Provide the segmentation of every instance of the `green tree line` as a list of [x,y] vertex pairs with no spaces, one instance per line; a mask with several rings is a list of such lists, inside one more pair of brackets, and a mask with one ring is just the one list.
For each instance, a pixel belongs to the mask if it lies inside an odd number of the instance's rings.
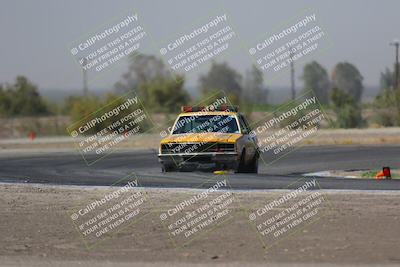
[[[196,102],[185,89],[185,77],[171,73],[162,60],[152,55],[139,55],[129,59],[128,70],[115,85],[114,91],[103,97],[93,95],[68,97],[63,104],[55,108],[53,104],[46,101],[41,97],[36,86],[23,76],[18,76],[14,83],[0,85],[0,115],[4,117],[17,116],[40,116],[52,114],[64,114],[69,116],[73,122],[119,98],[121,94],[132,91],[137,93],[146,109],[152,112],[169,113],[178,113],[181,106]],[[313,90],[320,103],[331,109],[336,115],[335,123],[337,127],[347,128],[360,127],[365,123],[361,114],[362,108],[361,99],[364,88],[362,75],[355,65],[347,62],[341,62],[335,65],[330,76],[326,69],[315,60],[304,65],[302,79],[304,83],[302,90],[306,91]],[[224,62],[220,63],[212,61],[208,71],[199,77],[197,90],[201,93],[199,99],[216,91],[224,91],[233,104],[244,106],[261,105],[268,105],[268,90],[264,83],[263,73],[257,68],[253,66],[243,75]],[[393,88],[393,73],[389,69],[381,73],[381,90],[374,102],[380,124],[387,126],[399,125],[398,96]]]

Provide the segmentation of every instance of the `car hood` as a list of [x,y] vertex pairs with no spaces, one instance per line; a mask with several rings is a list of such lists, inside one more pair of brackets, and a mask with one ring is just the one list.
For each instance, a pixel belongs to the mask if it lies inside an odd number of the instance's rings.
[[167,137],[161,140],[161,144],[172,143],[185,143],[210,142],[233,143],[237,141],[236,140],[242,136],[242,134],[234,133],[191,133],[189,134],[180,134],[170,135]]

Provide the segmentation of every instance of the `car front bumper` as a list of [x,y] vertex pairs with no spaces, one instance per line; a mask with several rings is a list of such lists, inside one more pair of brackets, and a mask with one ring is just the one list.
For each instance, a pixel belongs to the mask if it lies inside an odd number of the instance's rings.
[[158,154],[159,162],[166,165],[171,165],[173,164],[178,166],[194,164],[201,164],[214,163],[223,165],[234,168],[237,166],[238,158],[238,154],[235,152],[201,152],[197,153],[180,153],[162,154]]

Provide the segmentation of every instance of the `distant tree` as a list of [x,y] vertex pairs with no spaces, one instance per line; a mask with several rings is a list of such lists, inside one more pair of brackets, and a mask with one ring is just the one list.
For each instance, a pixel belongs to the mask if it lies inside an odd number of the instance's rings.
[[137,92],[146,107],[153,110],[167,112],[175,112],[181,106],[187,104],[190,98],[190,96],[184,88],[184,76],[172,75],[165,65],[162,60],[152,55],[138,55],[130,58],[129,68],[128,72],[123,75],[120,81],[115,84],[116,92],[127,92],[133,90]]
[[162,60],[153,55],[149,55],[139,54],[140,55],[130,56],[129,61],[128,72],[122,75],[122,80],[116,84],[117,90],[124,91],[130,90],[145,83],[149,83],[153,81],[161,79],[167,80],[173,78],[170,73],[166,68]]
[[304,91],[313,90],[318,100],[323,104],[327,104],[329,101],[329,88],[330,84],[328,74],[326,70],[316,61],[312,61],[312,62],[305,65],[303,70],[303,74],[302,78],[304,82]]
[[2,86],[0,89],[0,114],[7,116],[12,115],[32,116],[49,114],[48,108],[45,102],[40,95],[36,86],[31,83],[26,77],[22,76],[18,76],[14,84]]
[[4,116],[8,116],[11,115],[12,110],[11,109],[11,99],[10,95],[1,84],[0,87],[0,115]]
[[387,89],[392,89],[392,88],[394,84],[394,72],[393,72],[388,68],[386,68],[384,72],[381,72],[380,77],[380,87],[381,91]]
[[201,93],[205,95],[211,94],[210,93],[222,90],[226,92],[232,102],[237,103],[239,102],[242,89],[241,83],[243,77],[226,63],[218,63],[213,61],[209,70],[205,75],[201,76],[199,80]]
[[142,83],[138,88],[138,92],[142,95],[147,95],[146,100],[146,107],[154,111],[165,112],[176,112],[181,106],[185,105],[189,102],[190,98],[189,94],[185,91],[183,87],[184,83],[184,78],[177,75],[177,80],[167,79],[161,79],[155,80],[151,82],[146,83]]
[[333,87],[337,88],[353,97],[354,101],[360,102],[363,90],[363,86],[362,84],[363,78],[358,69],[352,64],[347,62],[339,63],[335,66],[332,75],[332,79]]
[[101,101],[100,97],[90,94],[87,96],[71,96],[66,99],[65,104],[65,109],[69,111],[69,114],[73,122],[79,121],[88,116],[102,107],[104,103]]
[[262,104],[267,102],[267,95],[268,91],[263,89],[263,75],[262,73],[256,66],[252,65],[251,69],[247,71],[246,72],[244,80],[243,90],[242,94],[246,100],[252,102],[250,103]]
[[332,88],[331,100],[334,106],[334,112],[336,113],[337,119],[336,123],[338,127],[343,128],[350,128],[361,127],[363,124],[361,113],[361,108],[358,103],[351,95],[344,91],[337,88]]
[[384,72],[381,72],[380,79],[380,90],[379,94],[375,98],[374,103],[374,117],[377,124],[387,127],[392,126],[396,126],[400,125],[400,93],[399,89],[395,90],[394,85],[394,71],[392,71],[387,67]]
[[396,93],[394,90],[386,88],[388,89],[382,89],[376,97],[373,103],[374,109],[374,118],[377,123],[382,126],[387,127],[393,126],[400,125],[400,114],[397,109]]
[[[126,99],[125,99],[119,95],[113,93],[109,93],[101,98],[97,96],[92,94],[85,96],[69,96],[65,102],[65,110],[67,110],[73,123],[70,127],[72,126],[71,131],[93,119],[94,118],[104,115],[104,113],[109,111],[125,103]],[[115,122],[128,115],[134,110],[132,109],[125,109],[120,111],[117,115],[111,117],[100,123],[97,123],[87,131],[85,131],[85,135],[91,134],[95,134],[111,125]],[[140,131],[145,131],[149,126],[148,120],[144,120],[140,125]]]

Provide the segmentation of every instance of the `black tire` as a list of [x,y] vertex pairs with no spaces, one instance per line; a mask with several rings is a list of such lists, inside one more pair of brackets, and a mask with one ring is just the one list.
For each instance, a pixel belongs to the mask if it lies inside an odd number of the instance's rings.
[[172,172],[177,171],[177,168],[173,165],[164,165],[163,163],[162,168],[162,172]]
[[257,151],[253,158],[251,162],[249,164],[246,169],[248,170],[245,170],[249,173],[258,173],[258,166],[259,156]]
[[244,173],[246,172],[245,157],[245,150],[243,150],[241,154],[241,156],[235,172],[238,173]]

